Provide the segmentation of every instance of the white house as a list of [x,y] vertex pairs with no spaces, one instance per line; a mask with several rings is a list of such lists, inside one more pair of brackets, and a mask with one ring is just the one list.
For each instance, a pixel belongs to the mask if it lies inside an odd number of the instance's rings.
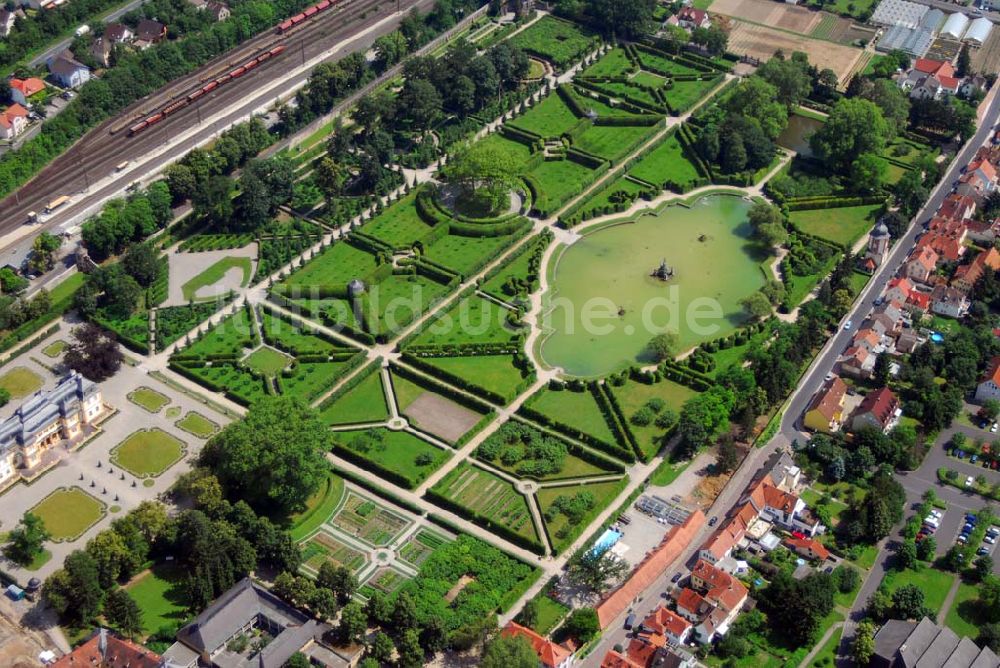
[[987,372],[976,387],[975,397],[977,401],[982,402],[988,399],[1000,400],[1000,356],[993,358],[987,368]]

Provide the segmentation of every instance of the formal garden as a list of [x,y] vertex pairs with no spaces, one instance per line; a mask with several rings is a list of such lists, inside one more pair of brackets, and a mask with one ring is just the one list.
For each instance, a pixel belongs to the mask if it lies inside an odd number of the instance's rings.
[[51,541],[56,542],[73,542],[107,514],[107,505],[79,487],[74,486],[57,488],[28,511],[42,520]]
[[111,450],[111,463],[138,478],[157,477],[183,458],[187,449],[185,442],[158,428],[137,430]]

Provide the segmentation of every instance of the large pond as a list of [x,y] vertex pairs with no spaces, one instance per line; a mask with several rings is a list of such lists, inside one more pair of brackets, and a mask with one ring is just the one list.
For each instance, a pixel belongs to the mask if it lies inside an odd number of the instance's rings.
[[[550,330],[541,345],[541,356],[546,364],[562,368],[569,375],[589,377],[607,374],[629,364],[649,362],[644,352],[649,339],[668,328],[678,332],[682,349],[727,334],[746,320],[739,302],[762,287],[766,279],[760,263],[766,259],[749,240],[750,227],[745,219],[751,203],[737,196],[716,195],[699,199],[691,208],[675,205],[639,217],[637,221],[600,228],[588,233],[556,256],[550,291],[545,296],[545,327]],[[650,275],[665,259],[674,276],[666,282]]]
[[817,119],[796,114],[791,114],[788,119],[788,124],[778,137],[777,141],[778,145],[792,150],[805,157],[812,157],[812,152],[809,139],[816,131],[823,126],[823,122]]

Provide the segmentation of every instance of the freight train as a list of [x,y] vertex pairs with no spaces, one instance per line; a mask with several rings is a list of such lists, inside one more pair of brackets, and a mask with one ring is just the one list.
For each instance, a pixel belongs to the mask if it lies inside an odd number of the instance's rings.
[[[282,53],[287,48],[282,43],[264,51],[222,75],[206,83],[200,88],[183,97],[175,100],[129,127],[128,132],[129,136],[134,136],[194,102],[199,98],[228,83],[244,75],[266,61]],[[323,0],[304,11],[282,22],[275,27],[275,32],[280,35],[330,9],[336,7],[350,0]]]

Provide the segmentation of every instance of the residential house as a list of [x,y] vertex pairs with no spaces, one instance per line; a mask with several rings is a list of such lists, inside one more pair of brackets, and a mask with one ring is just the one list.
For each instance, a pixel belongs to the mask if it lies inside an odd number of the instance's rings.
[[979,179],[991,185],[991,189],[996,186],[997,178],[997,172],[995,167],[990,161],[983,159],[979,159],[970,163],[967,167],[964,175],[974,175]]
[[890,619],[881,626],[874,638],[874,652],[869,664],[870,668],[907,668],[915,666],[922,668],[1000,668],[1000,658],[987,647],[981,648],[967,637],[960,638],[949,628],[939,626],[926,617],[918,621]]
[[229,7],[223,2],[219,2],[212,0],[190,0],[191,4],[198,8],[206,11],[212,15],[215,21],[223,21],[229,18],[231,14]]
[[939,217],[952,220],[963,220],[972,217],[976,210],[976,202],[973,198],[955,193],[951,193],[945,197],[937,213]]
[[43,80],[35,77],[30,77],[25,79],[11,78],[9,82],[11,89],[11,100],[26,107],[29,98],[44,90],[46,86]]
[[694,668],[698,665],[694,657],[678,649],[658,646],[645,637],[638,637],[631,640],[627,649],[620,653],[613,649],[608,651],[601,661],[600,668]]
[[58,84],[66,88],[76,88],[87,82],[91,77],[90,69],[76,60],[70,50],[62,52],[48,61],[48,67],[53,78]]
[[707,28],[711,26],[711,21],[708,15],[707,11],[687,6],[681,9],[678,13],[672,16],[667,20],[667,24],[680,27],[690,31],[699,28]]
[[851,424],[852,430],[857,431],[865,427],[871,427],[885,433],[895,427],[902,413],[900,402],[894,393],[886,387],[882,387],[871,392],[864,398],[854,413]]
[[988,365],[986,372],[976,387],[975,398],[978,402],[983,402],[989,399],[1000,400],[1000,356],[992,358]]
[[985,77],[980,74],[976,73],[969,76],[965,77],[960,88],[960,95],[966,98],[970,98],[986,90],[988,82]]
[[863,379],[870,377],[874,369],[875,364],[877,360],[877,354],[873,353],[869,348],[863,346],[851,345],[841,356],[838,360],[838,369],[840,374],[847,377]]
[[913,284],[907,277],[898,277],[890,280],[884,293],[884,296],[887,301],[893,301],[905,304],[910,297],[910,295],[915,289]]
[[995,181],[985,178],[982,171],[968,171],[959,178],[959,183],[956,187],[956,193],[971,197],[981,204],[985,199],[995,188]]
[[0,112],[0,138],[11,140],[17,137],[27,128],[28,122],[28,111],[18,103],[14,103],[9,106],[2,112]]
[[121,23],[110,23],[105,28],[103,32],[103,40],[110,44],[125,44],[131,42],[134,36],[134,32],[127,26]]
[[800,485],[802,472],[800,467],[796,465],[793,458],[786,451],[780,451],[771,466],[768,472],[777,489],[788,492],[795,492]]
[[723,521],[716,532],[708,538],[699,551],[699,557],[711,564],[717,564],[729,556],[736,545],[743,540],[749,527],[757,518],[757,510],[748,502],[740,506],[730,519]]
[[51,391],[38,391],[17,408],[12,415],[0,423],[0,487],[14,481],[20,470],[37,468],[43,464],[47,454],[57,447],[88,433],[93,425],[106,415],[107,409],[103,402],[100,387],[74,371],[61,379]]
[[877,354],[881,352],[883,348],[881,344],[882,338],[880,334],[869,326],[865,326],[857,330],[852,340],[853,345],[864,348],[870,353]]
[[945,316],[955,318],[960,318],[964,316],[969,308],[970,302],[963,292],[955,288],[938,284],[931,293],[931,309],[934,313]]
[[138,22],[135,32],[135,46],[140,49],[145,49],[166,39],[167,35],[167,26],[159,21],[144,18]]
[[746,498],[752,503],[760,518],[791,531],[799,531],[813,537],[825,527],[809,511],[804,501],[797,495],[778,489],[769,475],[765,475],[754,484]]
[[929,247],[936,252],[940,259],[956,263],[966,251],[964,244],[968,229],[962,224],[960,231],[936,232],[933,227],[926,233],[920,236],[917,242],[917,248]]
[[904,264],[903,274],[907,277],[918,282],[926,283],[935,271],[938,259],[938,254],[930,246],[925,246],[916,248],[911,252]]
[[709,643],[718,635],[724,635],[741,610],[748,597],[748,590],[737,578],[700,559],[692,571],[690,578],[692,588],[696,589],[713,609],[707,616],[695,623],[694,630],[695,638],[702,643]]
[[831,554],[829,550],[818,541],[812,538],[798,538],[793,536],[785,539],[784,544],[793,552],[806,559],[811,560],[825,561],[830,558]]
[[975,285],[987,271],[995,272],[1000,269],[1000,251],[991,246],[988,250],[981,252],[969,263],[958,267],[950,284],[955,288],[965,293],[969,293]]
[[[324,639],[329,637],[332,629],[329,625],[320,623],[285,602],[247,576],[220,596],[190,623],[180,629],[177,634],[177,641],[163,653],[164,663],[175,668],[254,666],[258,668],[281,668],[296,653],[302,652],[312,664],[322,666],[340,666],[353,665],[357,653],[346,658],[335,648],[325,644]],[[256,630],[264,631],[272,639],[261,649],[252,644],[239,652],[230,643]]]
[[992,220],[977,221],[969,219],[965,221],[967,230],[967,238],[972,241],[984,245],[992,245],[1000,236],[1000,218],[996,218]]
[[143,646],[117,636],[102,627],[87,641],[49,665],[53,668],[160,668],[164,665],[160,656]]
[[802,422],[806,428],[816,432],[832,433],[839,430],[843,416],[843,403],[847,388],[846,384],[837,376],[824,383],[806,411]]
[[532,647],[539,659],[539,665],[545,668],[567,668],[573,664],[574,656],[574,651],[565,645],[554,642],[543,637],[531,629],[520,625],[515,622],[511,621],[504,628],[501,633],[505,637],[513,638],[518,637],[524,638]]
[[954,67],[948,62],[934,60],[923,58],[918,58],[910,70],[898,79],[898,85],[914,99],[931,99],[936,100],[946,96],[953,96],[958,94],[962,82],[961,78],[956,77]]
[[661,605],[642,621],[640,630],[644,633],[662,636],[669,644],[676,645],[682,644],[688,636],[692,627],[688,621],[678,614]]
[[685,587],[677,597],[676,602],[677,613],[686,619],[693,622],[697,622],[706,617],[713,607],[705,600],[703,596],[693,589]]
[[906,328],[901,330],[896,340],[895,348],[897,352],[905,354],[913,352],[923,342],[917,331],[911,328]]
[[867,325],[885,337],[895,338],[902,328],[904,321],[904,317],[901,304],[893,301],[886,301],[874,308]]

